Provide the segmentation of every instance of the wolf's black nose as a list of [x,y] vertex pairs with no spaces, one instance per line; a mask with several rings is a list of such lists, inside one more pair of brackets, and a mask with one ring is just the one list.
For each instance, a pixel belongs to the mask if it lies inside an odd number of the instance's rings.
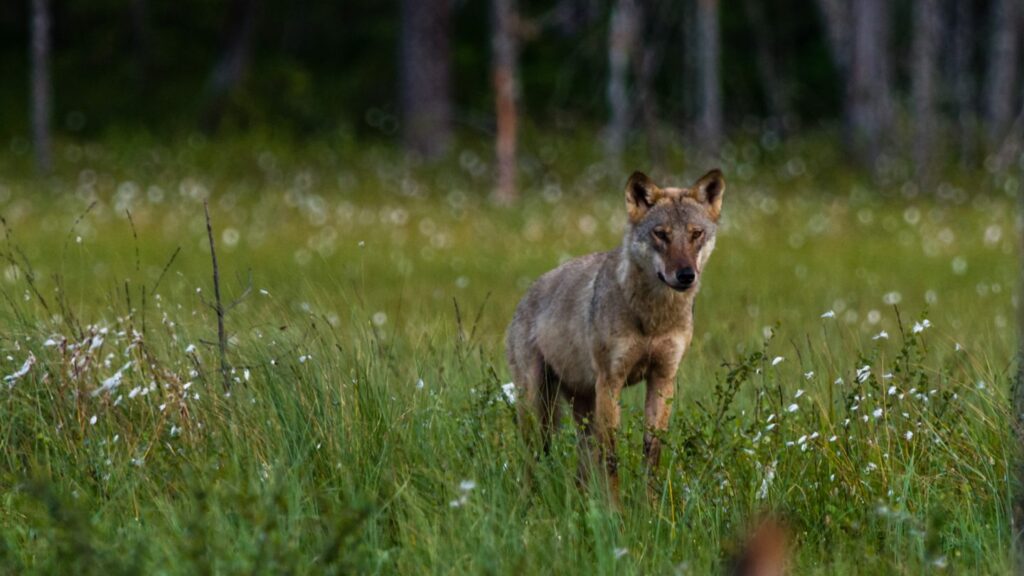
[[693,283],[696,278],[696,274],[695,270],[691,267],[687,267],[681,269],[677,271],[676,276],[677,281],[681,284],[687,286]]

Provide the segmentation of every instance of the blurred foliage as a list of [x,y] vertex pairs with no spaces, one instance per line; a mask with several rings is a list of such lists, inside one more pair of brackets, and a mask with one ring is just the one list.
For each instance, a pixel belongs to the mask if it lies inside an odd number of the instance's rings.
[[[149,0],[70,0],[54,3],[54,69],[56,128],[67,134],[93,135],[107,131],[142,130],[164,135],[194,130],[205,82],[222,46],[229,0],[164,2]],[[260,11],[253,66],[240,93],[235,95],[225,127],[239,129],[260,126],[304,134],[342,130],[391,140],[397,134],[399,1],[292,2],[265,0]],[[590,0],[587,15],[574,25],[552,25],[524,43],[521,68],[526,117],[537,125],[600,125],[606,120],[607,31],[610,0]],[[794,127],[838,119],[842,89],[827,47],[817,6],[806,0],[773,0],[764,9],[773,58],[796,117],[785,120]],[[491,129],[489,2],[453,0],[453,93],[459,130],[486,133]],[[692,34],[686,30],[685,2],[651,1],[645,38],[661,55],[654,85],[661,122],[677,129],[686,128],[695,108],[692,75]],[[733,126],[767,113],[763,88],[756,68],[752,24],[741,2],[721,3],[722,77],[727,119]],[[7,76],[0,94],[0,137],[27,134],[27,75],[27,2],[10,2],[0,14],[0,63]],[[894,34],[894,61],[900,85],[906,85],[907,34]],[[523,17],[537,21],[548,18],[558,2],[531,0],[521,2]],[[909,1],[901,0],[897,9],[897,29],[908,30]],[[132,13],[134,6],[145,6],[144,26],[136,30]],[[984,16],[988,2],[978,2],[977,14]]]

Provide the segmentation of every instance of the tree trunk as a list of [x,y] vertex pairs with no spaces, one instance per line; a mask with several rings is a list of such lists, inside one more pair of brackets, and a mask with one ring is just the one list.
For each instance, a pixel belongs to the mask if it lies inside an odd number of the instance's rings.
[[31,110],[32,134],[36,166],[39,171],[45,173],[52,169],[51,123],[52,85],[50,70],[51,48],[51,14],[49,0],[32,0],[30,21],[31,37],[30,63],[31,75]]
[[890,51],[888,46],[889,0],[857,0],[853,5],[853,34],[851,48],[850,74],[847,84],[847,95],[854,151],[862,164],[873,169],[882,150],[883,140],[891,125],[892,109],[892,98],[890,93],[889,66]]
[[851,22],[853,15],[850,2],[854,0],[817,0],[818,5],[825,28],[826,36],[834,65],[843,88],[842,105],[842,121],[844,145],[849,149],[853,149],[855,137],[852,97],[850,88],[853,53],[853,35],[851,31]]
[[1016,86],[1016,76],[1018,69],[1018,45],[1020,24],[1019,20],[1020,0],[994,0],[992,13],[988,72],[986,82],[986,120],[988,124],[988,140],[991,148],[997,148],[1006,134],[1006,130],[1013,118]]
[[202,124],[204,131],[213,133],[219,126],[230,98],[237,90],[245,78],[251,63],[257,18],[260,7],[260,0],[232,0],[228,13],[223,36],[225,43],[221,55],[211,73],[207,84]]
[[400,78],[404,144],[407,151],[431,159],[436,159],[447,151],[451,138],[452,103],[450,94],[451,62],[450,38],[451,5],[449,0],[402,0],[402,16]]
[[637,79],[637,103],[646,135],[648,154],[652,166],[659,166],[661,162],[662,150],[659,135],[657,100],[653,86],[656,73],[660,66],[662,56],[660,45],[648,40],[642,43],[642,48],[637,59],[638,74]]
[[630,91],[628,87],[628,75],[631,63],[635,61],[634,55],[637,50],[642,18],[640,8],[636,0],[617,0],[612,11],[609,29],[608,44],[609,73],[606,93],[610,112],[610,117],[606,132],[606,153],[615,162],[620,162],[631,123]]
[[637,70],[637,104],[646,135],[648,155],[652,167],[660,166],[664,154],[657,96],[654,84],[664,58],[664,49],[666,45],[674,45],[675,29],[669,23],[669,16],[672,6],[667,0],[646,0],[642,5],[641,28],[635,62]]
[[516,159],[518,112],[518,58],[517,23],[518,18],[516,0],[492,0],[492,77],[495,93],[497,126],[496,143],[497,180],[496,184],[495,197],[498,202],[508,204],[514,202],[518,197],[516,178],[517,163]]
[[696,136],[695,124],[692,120],[698,117],[700,109],[698,93],[695,88],[698,83],[698,75],[697,48],[699,41],[693,32],[696,28],[696,7],[695,2],[683,2],[680,11],[680,23],[679,28],[684,32],[682,40],[678,42],[681,53],[680,58],[682,64],[680,86],[681,96],[678,111],[677,125],[681,127],[681,131],[688,139]]
[[696,24],[698,70],[700,99],[699,128],[698,138],[707,154],[716,155],[723,140],[722,102],[721,97],[719,7],[718,0],[697,0]]
[[754,43],[756,47],[755,59],[757,66],[757,71],[763,88],[769,115],[781,121],[790,114],[785,90],[778,76],[774,52],[773,48],[776,44],[772,38],[770,25],[761,0],[744,0],[744,7],[753,35]]
[[845,78],[848,72],[851,56],[850,20],[851,12],[848,0],[816,0],[824,23],[830,52],[835,66],[841,78]]
[[962,166],[967,167],[974,163],[978,133],[978,122],[976,100],[977,96],[974,60],[974,45],[975,41],[973,0],[955,0],[952,29],[952,85],[956,114],[956,141],[960,143],[958,153]]
[[938,45],[941,31],[940,0],[915,0],[914,9],[912,59],[912,92],[914,116],[914,132],[913,153],[916,175],[919,186],[927,189],[932,183],[936,121],[935,114],[935,101]]

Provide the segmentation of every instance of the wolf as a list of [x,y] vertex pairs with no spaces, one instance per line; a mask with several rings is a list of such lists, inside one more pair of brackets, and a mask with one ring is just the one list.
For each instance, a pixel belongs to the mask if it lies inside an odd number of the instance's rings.
[[519,303],[507,332],[506,349],[512,378],[519,396],[518,419],[522,434],[533,450],[548,449],[550,438],[560,420],[560,398],[567,399],[579,430],[581,476],[603,471],[613,506],[620,508],[615,436],[620,422],[620,394],[624,387],[646,381],[644,458],[652,480],[660,458],[661,438],[669,423],[677,369],[692,340],[694,303],[708,259],[714,250],[725,185],[723,174],[716,168],[688,187],[660,187],[641,171],[631,174],[625,189],[627,223],[622,243],[616,250],[578,257],[539,277]]

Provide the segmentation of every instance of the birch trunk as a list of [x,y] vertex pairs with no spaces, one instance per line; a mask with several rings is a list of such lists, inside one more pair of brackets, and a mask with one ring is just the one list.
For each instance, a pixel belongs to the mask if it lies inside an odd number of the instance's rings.
[[451,124],[450,69],[451,65],[450,36],[451,6],[449,0],[402,0],[402,18],[400,82],[404,143],[407,151],[431,159],[439,158],[447,151],[451,138]]
[[632,110],[628,80],[629,72],[637,47],[641,21],[641,12],[636,0],[617,0],[612,11],[609,29],[608,46],[609,75],[606,91],[610,114],[610,118],[606,131],[606,153],[615,162],[620,162],[631,123]]
[[994,0],[991,17],[992,31],[990,38],[989,65],[986,82],[986,111],[987,131],[990,148],[997,148],[1006,134],[1007,129],[1013,118],[1016,86],[1016,77],[1018,70],[1018,47],[1020,24],[1020,0]]
[[888,46],[889,0],[857,0],[853,5],[853,34],[851,46],[850,76],[847,83],[850,126],[855,153],[863,165],[875,169],[886,135],[890,129],[892,112],[892,98],[890,92],[889,67],[890,50]]
[[697,0],[696,20],[698,43],[697,48],[700,100],[699,124],[700,129],[698,137],[705,152],[711,155],[717,154],[723,138],[723,127],[721,94],[719,8],[718,0]]

